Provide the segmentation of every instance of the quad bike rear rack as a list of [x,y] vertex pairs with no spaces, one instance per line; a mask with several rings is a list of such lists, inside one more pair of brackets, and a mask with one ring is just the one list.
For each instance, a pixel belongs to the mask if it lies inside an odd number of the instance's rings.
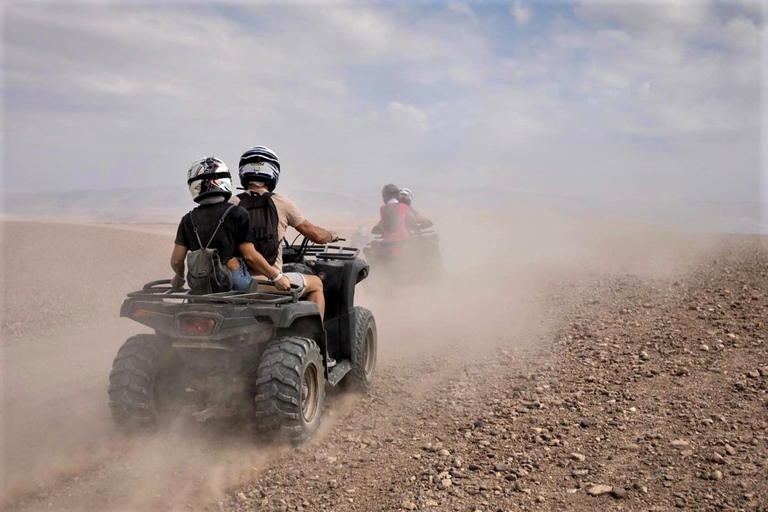
[[293,262],[301,260],[304,258],[309,257],[321,260],[352,260],[358,257],[360,253],[360,248],[327,244],[319,245],[311,244],[305,239],[301,244],[286,244],[284,247],[284,259],[287,251],[290,251],[288,256],[289,262]]
[[[273,305],[293,303],[297,303],[302,290],[299,286],[292,284],[290,292],[271,291],[249,292],[232,291],[207,294],[191,294],[189,290],[174,290],[171,286],[171,279],[153,281],[145,284],[142,290],[131,292],[126,295],[130,298],[134,298],[153,301],[168,302],[223,303],[230,304],[269,304]],[[257,284],[272,285],[270,281],[257,280]]]

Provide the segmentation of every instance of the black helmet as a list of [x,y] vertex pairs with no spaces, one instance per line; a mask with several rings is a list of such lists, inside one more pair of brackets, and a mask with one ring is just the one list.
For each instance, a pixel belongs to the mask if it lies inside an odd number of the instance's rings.
[[398,197],[400,190],[396,185],[392,184],[388,184],[383,187],[382,192],[382,198],[384,203],[386,203],[390,200]]
[[242,187],[247,188],[250,181],[260,181],[265,183],[269,191],[274,191],[279,179],[280,173],[280,165],[279,160],[275,152],[270,149],[263,146],[256,146],[243,153],[240,159],[239,166],[239,175]]

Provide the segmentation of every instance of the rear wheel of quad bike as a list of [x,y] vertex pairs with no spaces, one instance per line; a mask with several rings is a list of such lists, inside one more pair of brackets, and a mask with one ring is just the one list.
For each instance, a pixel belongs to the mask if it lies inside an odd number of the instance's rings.
[[154,335],[143,334],[129,338],[119,350],[113,364],[109,379],[109,404],[114,422],[117,428],[126,432],[153,431],[161,420],[170,416],[179,409],[181,362],[170,343]]
[[274,340],[264,352],[257,372],[255,406],[255,413],[258,429],[263,433],[286,434],[292,441],[301,441],[312,435],[320,425],[325,399],[325,380],[322,356],[316,343],[310,339],[295,337],[287,337]]
[[354,337],[352,341],[351,351],[352,369],[345,377],[346,387],[353,391],[366,392],[372,387],[377,358],[377,332],[375,320],[372,313],[367,309],[359,306],[354,308]]

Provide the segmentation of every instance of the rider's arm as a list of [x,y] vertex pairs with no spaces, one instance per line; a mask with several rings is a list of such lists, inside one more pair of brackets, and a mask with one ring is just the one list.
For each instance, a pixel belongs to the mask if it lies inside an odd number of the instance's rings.
[[417,222],[419,227],[423,229],[427,228],[433,225],[432,221],[422,215],[411,207],[411,211],[413,214]]
[[383,234],[383,230],[382,221],[380,221],[371,229],[371,233],[377,235],[381,235]]
[[420,233],[420,226],[417,218],[411,210],[412,209],[408,208],[405,213],[405,222],[408,229],[417,233]]
[[338,240],[338,234],[334,232],[314,225],[306,219],[295,227],[298,232],[314,243],[329,243]]
[[431,227],[433,224],[433,222],[427,218],[418,214],[417,213],[416,218],[417,220],[420,228],[425,229]]
[[267,278],[272,279],[277,273],[275,270],[260,253],[255,250],[255,246],[250,242],[244,242],[239,245],[239,250],[247,264],[248,267],[260,275],[266,276]]
[[183,277],[185,269],[185,259],[188,251],[187,247],[181,245],[175,244],[171,257],[171,266],[177,276]]
[[260,253],[256,251],[255,246],[250,242],[244,242],[239,245],[240,252],[249,268],[273,281],[277,289],[281,291],[286,291],[290,290],[290,281],[280,272],[276,272],[275,270]]

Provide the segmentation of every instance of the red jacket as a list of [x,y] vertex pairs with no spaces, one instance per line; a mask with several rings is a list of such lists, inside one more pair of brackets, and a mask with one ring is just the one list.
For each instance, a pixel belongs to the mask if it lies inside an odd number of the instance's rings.
[[390,203],[383,205],[380,209],[380,215],[381,219],[380,224],[382,228],[384,242],[397,242],[409,239],[409,226],[419,226],[414,215],[409,206],[402,203]]

